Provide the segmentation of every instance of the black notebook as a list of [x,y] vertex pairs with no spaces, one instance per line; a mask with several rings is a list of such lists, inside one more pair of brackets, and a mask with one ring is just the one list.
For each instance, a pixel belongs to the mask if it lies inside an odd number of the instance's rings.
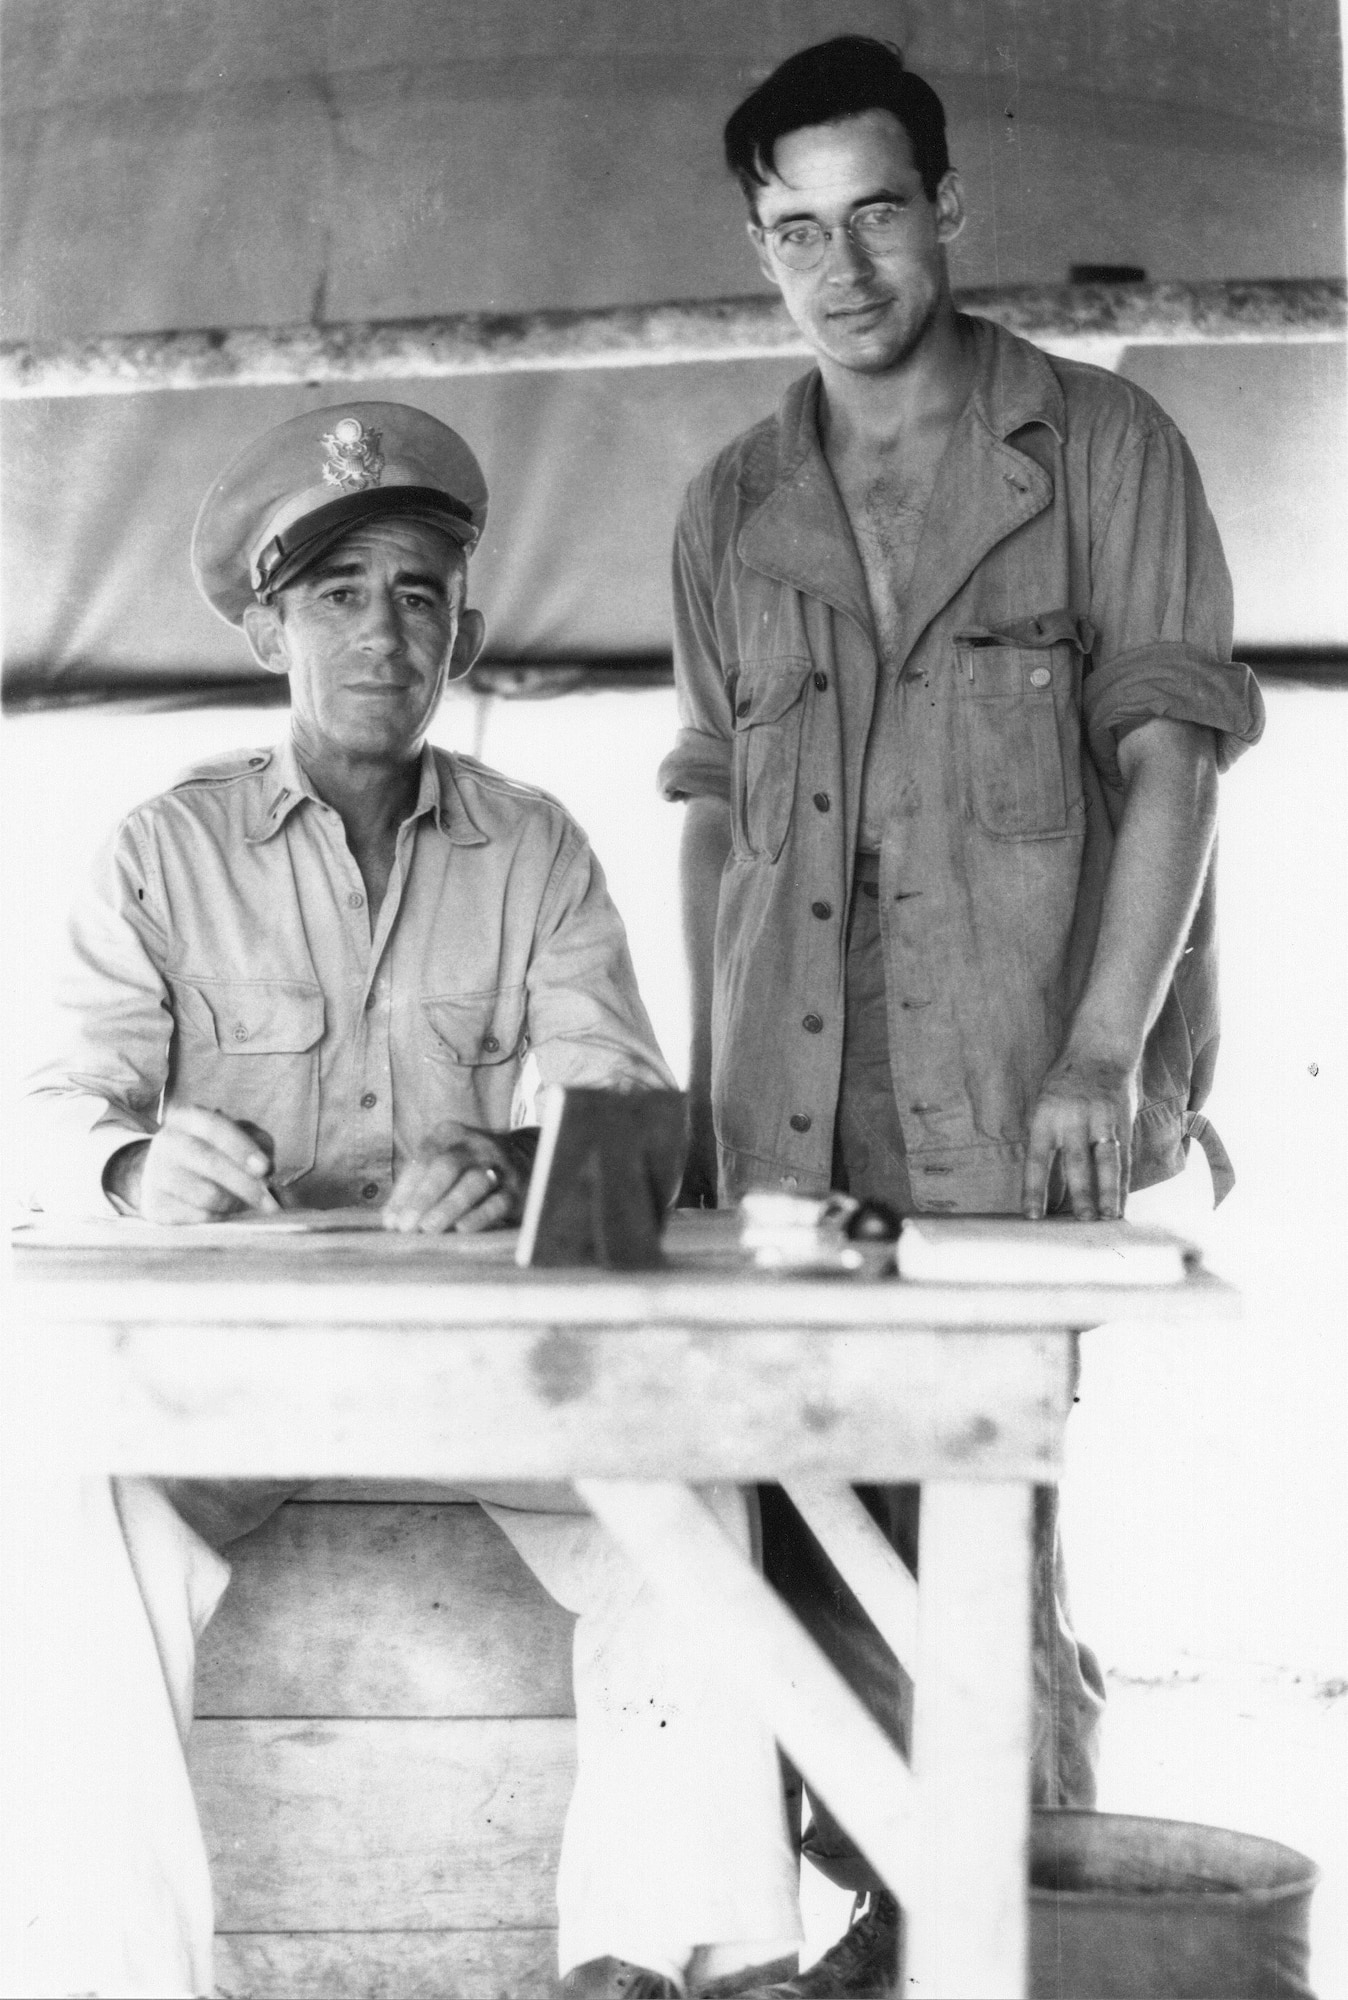
[[665,1214],[678,1189],[686,1145],[685,1099],[678,1091],[630,1090],[552,1086],[543,1093],[540,1136],[522,1219],[515,1261],[522,1266],[598,1265],[618,1269],[651,1269],[661,1262],[660,1241]]

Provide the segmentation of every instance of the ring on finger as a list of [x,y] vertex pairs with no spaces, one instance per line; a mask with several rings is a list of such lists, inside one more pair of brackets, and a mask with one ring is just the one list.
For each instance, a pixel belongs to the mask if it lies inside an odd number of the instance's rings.
[[502,1176],[498,1168],[492,1165],[483,1165],[481,1170],[488,1183],[488,1192],[494,1192],[502,1185]]
[[1116,1136],[1098,1137],[1090,1142],[1092,1150],[1103,1148],[1110,1148],[1117,1149],[1120,1142]]

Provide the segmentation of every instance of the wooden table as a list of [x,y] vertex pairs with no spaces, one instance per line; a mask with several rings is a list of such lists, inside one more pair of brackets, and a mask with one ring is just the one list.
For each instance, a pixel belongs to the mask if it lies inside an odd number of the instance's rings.
[[[110,1223],[73,1246],[40,1229],[18,1235],[10,1300],[9,1409],[31,1413],[9,1445],[18,1456],[39,1432],[42,1471],[419,1479],[469,1483],[568,1478],[653,1581],[717,1644],[806,1778],[815,1781],[909,1911],[908,1992],[926,1999],[1022,1996],[1026,1973],[1031,1491],[1057,1479],[1070,1400],[1073,1332],[1112,1320],[1187,1322],[1236,1311],[1231,1289],[1200,1271],[1175,1287],[1007,1287],[765,1276],[746,1267],[730,1215],[682,1215],[669,1228],[666,1268],[654,1274],[518,1271],[511,1237],[422,1239],[366,1234],[241,1238],[226,1225],[192,1234]],[[781,1481],[917,1682],[911,1770],[776,1597],[726,1539],[694,1489],[698,1481]],[[852,1481],[922,1481],[919,1589],[851,1493]]]

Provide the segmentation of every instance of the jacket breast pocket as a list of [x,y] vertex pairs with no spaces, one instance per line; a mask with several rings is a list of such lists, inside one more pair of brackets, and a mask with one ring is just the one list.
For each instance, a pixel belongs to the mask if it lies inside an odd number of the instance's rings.
[[515,986],[462,993],[422,996],[425,1096],[420,1110],[428,1129],[444,1118],[497,1130],[509,1127],[519,1067],[528,1046],[525,987]]
[[314,985],[276,981],[173,981],[175,1034],[171,1100],[192,1103],[259,1126],[269,1134],[274,1144],[274,1177],[284,1185],[311,1170],[315,1162],[319,1106],[319,1047],[326,1023],[322,992]]
[[735,675],[732,762],[732,824],[736,852],[774,862],[780,854],[790,825],[800,759],[806,691],[812,663],[794,657],[742,662]]
[[960,706],[963,718],[970,808],[978,825],[991,836],[1017,839],[1060,836],[1072,829],[1081,807],[1079,684],[1080,649],[1074,640],[1059,637],[1050,643],[1016,643],[995,634],[958,634],[955,641]]
[[526,991],[523,985],[471,993],[423,996],[421,1005],[427,1032],[427,1051],[433,1060],[467,1070],[501,1065],[521,1055],[525,1044]]

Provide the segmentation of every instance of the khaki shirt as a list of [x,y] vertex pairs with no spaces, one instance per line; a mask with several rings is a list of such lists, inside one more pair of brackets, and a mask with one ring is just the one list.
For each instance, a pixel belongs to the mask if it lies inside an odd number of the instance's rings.
[[[1230,579],[1193,459],[1175,426],[1139,388],[1099,370],[1050,358],[991,323],[973,320],[979,358],[974,386],[939,468],[910,585],[894,698],[882,706],[895,782],[881,841],[880,882],[891,1056],[916,1203],[924,1210],[1016,1210],[1030,1113],[1090,967],[1122,791],[1116,740],[1132,724],[1160,715],[1211,726],[1223,768],[1262,732],[1262,704],[1250,671],[1232,661]],[[674,566],[676,673],[682,731],[660,774],[666,797],[717,796],[730,804],[733,846],[721,885],[715,952],[713,1104],[725,1196],[763,1185],[814,1192],[828,1188],[842,1050],[845,943],[863,764],[878,698],[877,651],[863,569],[817,435],[818,374],[794,383],[776,415],[737,438],[691,485],[678,526]],[[1147,1044],[1134,1152],[1135,1187],[1172,1175],[1210,1081],[1218,1038],[1211,878],[1167,1002]]]
[[115,833],[72,920],[70,966],[58,999],[58,1055],[30,1080],[35,1205],[49,1211],[108,1213],[100,1177],[113,1151],[158,1129],[162,1106],[187,1102],[260,1124],[276,1141],[276,1179],[308,1207],[383,1202],[397,1170],[446,1118],[501,1131],[521,1114],[520,1075],[530,1052],[545,1084],[672,1086],[637,990],[621,922],[584,836],[557,801],[466,758],[424,748],[417,806],[398,831],[394,871],[372,932],[364,888],[337,813],[314,795],[289,746],[223,756],[190,770],[170,791],[132,812]]

